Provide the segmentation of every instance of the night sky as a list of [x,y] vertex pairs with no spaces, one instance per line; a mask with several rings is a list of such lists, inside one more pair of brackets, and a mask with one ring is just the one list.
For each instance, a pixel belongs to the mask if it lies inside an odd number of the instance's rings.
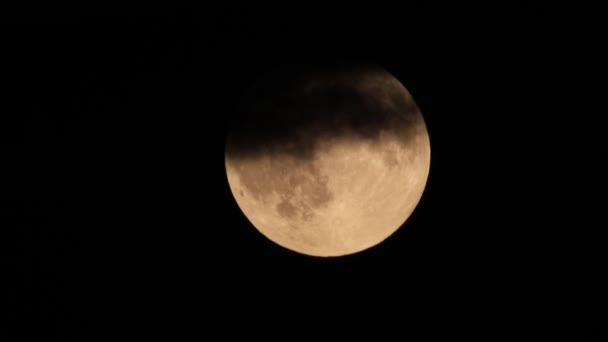
[[[417,316],[431,319],[451,301],[461,299],[457,284],[467,281],[459,255],[465,247],[454,244],[454,227],[448,208],[449,151],[448,122],[467,112],[454,91],[463,83],[461,57],[467,50],[461,31],[452,29],[458,22],[449,11],[415,4],[402,10],[358,7],[313,9],[287,6],[260,8],[252,5],[240,7],[190,8],[137,16],[93,16],[71,17],[35,24],[6,26],[2,38],[6,58],[3,80],[8,84],[0,126],[3,170],[9,172],[3,179],[0,199],[2,262],[7,265],[8,303],[1,308],[10,331],[29,336],[81,341],[180,335],[202,338],[222,324],[230,325],[233,335],[252,317],[302,333],[318,336],[318,330],[338,317],[355,318],[350,325],[365,329],[358,322],[387,315],[387,310],[414,310]],[[362,60],[382,66],[400,80],[412,94],[426,120],[431,143],[431,166],[427,187],[416,210],[403,227],[382,244],[355,255],[328,259],[308,257],[283,249],[258,233],[242,214],[230,192],[224,170],[224,141],[230,116],[247,86],[273,67],[297,59],[337,58]],[[275,330],[261,325],[261,334]],[[312,318],[305,310],[316,312]]]

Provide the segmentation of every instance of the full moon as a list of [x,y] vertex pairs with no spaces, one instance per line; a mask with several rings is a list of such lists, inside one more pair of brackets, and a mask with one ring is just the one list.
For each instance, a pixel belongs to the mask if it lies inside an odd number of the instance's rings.
[[241,100],[228,130],[225,152],[225,164],[228,183],[236,202],[246,217],[259,232],[278,245],[301,254],[326,257],[342,256],[359,252],[374,246],[387,239],[405,223],[418,205],[426,185],[430,164],[430,142],[423,116],[411,95],[398,79],[381,67],[351,63],[288,64],[268,74],[250,87]]

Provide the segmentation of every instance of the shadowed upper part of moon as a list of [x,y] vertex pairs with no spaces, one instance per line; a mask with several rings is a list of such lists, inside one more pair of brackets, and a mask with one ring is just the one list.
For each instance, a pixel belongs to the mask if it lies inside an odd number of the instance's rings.
[[382,132],[393,136],[397,142],[407,145],[409,139],[417,134],[421,127],[422,117],[417,106],[409,93],[398,80],[382,68],[370,65],[326,63],[312,63],[305,65],[300,63],[283,66],[269,73],[252,86],[242,98],[230,125],[226,151],[233,159],[254,157],[260,154],[286,154],[298,159],[310,159],[320,142],[331,140],[377,140]]

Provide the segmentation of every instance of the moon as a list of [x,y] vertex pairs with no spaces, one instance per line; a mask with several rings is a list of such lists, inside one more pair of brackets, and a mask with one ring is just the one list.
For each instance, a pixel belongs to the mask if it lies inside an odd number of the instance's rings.
[[250,222],[259,232],[278,245],[301,254],[320,257],[344,256],[365,250],[386,240],[405,223],[417,206],[425,189],[430,167],[430,142],[424,118],[410,93],[397,78],[381,67],[358,63],[301,63],[282,66],[266,75],[250,87],[240,102],[228,130],[225,148],[225,168],[230,189],[239,207]]

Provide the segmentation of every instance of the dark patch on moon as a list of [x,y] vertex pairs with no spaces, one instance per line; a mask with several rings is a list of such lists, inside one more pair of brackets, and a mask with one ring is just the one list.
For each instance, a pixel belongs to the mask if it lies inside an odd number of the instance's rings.
[[310,210],[303,210],[300,219],[304,221],[309,221],[315,216],[313,212]]
[[287,64],[270,73],[253,85],[241,100],[233,118],[227,140],[226,153],[233,158],[248,158],[266,154],[274,155],[283,154],[302,160],[311,160],[318,142],[328,139],[378,140],[381,131],[395,136],[397,141],[406,146],[412,136],[416,135],[423,120],[417,106],[407,91],[401,87],[394,77],[384,70],[375,66],[343,63]]
[[287,175],[277,178],[275,183],[272,187],[272,190],[281,195],[282,201],[277,205],[276,209],[279,215],[289,220],[297,217],[298,215],[301,220],[308,221],[314,217],[314,211],[322,208],[329,204],[333,199],[333,195],[329,190],[327,177],[322,176],[317,168],[309,164],[299,169],[294,169],[290,171],[294,175]]
[[382,153],[382,157],[384,162],[389,168],[393,168],[399,165],[399,161],[395,151],[391,150],[384,150]]
[[290,219],[297,215],[298,209],[288,200],[283,199],[276,207],[277,211],[278,212],[280,216]]
[[282,200],[274,207],[279,214],[286,219],[292,219],[298,216],[305,221],[314,218],[314,211],[325,207],[335,198],[329,189],[328,180],[312,162],[305,162],[289,156],[281,158],[272,158],[266,168],[261,168],[257,165],[248,167],[246,163],[234,162],[233,166],[242,186],[258,201],[269,203],[274,194]]

